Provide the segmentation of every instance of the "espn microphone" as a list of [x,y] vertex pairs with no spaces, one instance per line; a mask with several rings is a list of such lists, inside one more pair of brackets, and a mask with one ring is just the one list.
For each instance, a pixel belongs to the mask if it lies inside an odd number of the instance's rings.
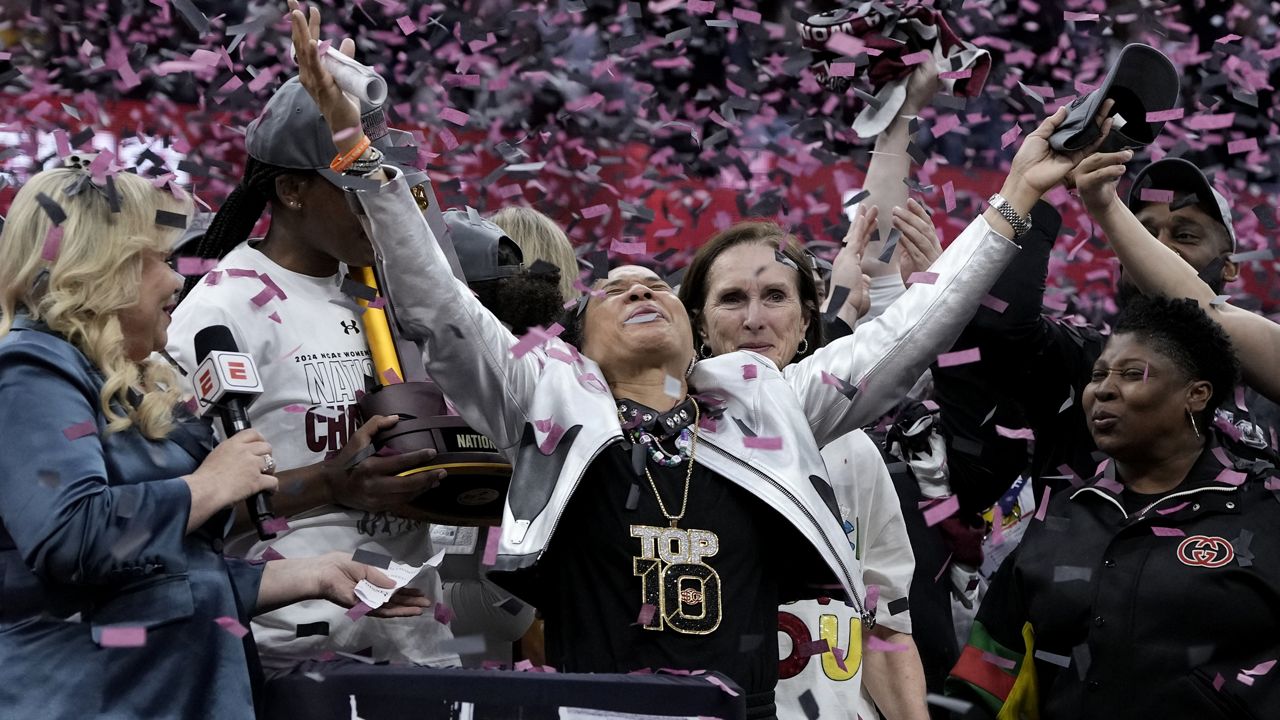
[[[221,417],[225,433],[228,437],[251,427],[246,409],[263,390],[252,356],[240,352],[231,331],[225,325],[213,325],[196,332],[194,343],[198,366],[193,376],[195,395],[201,407],[215,406]],[[247,510],[259,537],[264,540],[276,537],[276,533],[267,531],[263,525],[274,517],[267,492],[260,491],[245,499]]]

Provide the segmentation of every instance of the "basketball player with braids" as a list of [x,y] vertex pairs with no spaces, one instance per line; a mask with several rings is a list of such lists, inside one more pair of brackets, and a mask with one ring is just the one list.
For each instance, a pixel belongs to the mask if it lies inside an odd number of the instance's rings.
[[[435,454],[431,449],[389,457],[372,456],[371,437],[398,422],[398,417],[372,417],[361,423],[356,398],[373,380],[374,371],[356,303],[342,291],[345,268],[368,266],[375,260],[371,244],[343,197],[342,176],[328,169],[337,152],[331,134],[313,101],[295,78],[283,84],[246,132],[247,161],[243,179],[223,204],[198,247],[199,256],[220,261],[205,277],[188,280],[187,295],[175,311],[167,351],[186,372],[194,371],[193,338],[205,326],[226,325],[242,350],[256,359],[264,392],[249,409],[252,425],[271,441],[279,469],[280,489],[273,497],[274,512],[288,519],[290,531],[267,544],[250,535],[231,541],[227,549],[255,559],[268,552],[294,558],[362,548],[416,566],[431,558],[430,527],[417,519],[406,503],[439,479],[442,473],[397,474],[422,465]],[[326,651],[363,652],[372,646],[374,659],[437,666],[457,665],[457,656],[438,648],[452,633],[430,614],[384,625],[350,620],[321,603],[308,602],[257,618],[253,629],[267,672],[283,672]],[[376,146],[389,146],[390,138],[379,108],[365,109],[364,127]],[[440,596],[440,577],[430,569],[415,584],[434,600]],[[269,206],[271,221],[265,238],[249,239],[254,227]]]

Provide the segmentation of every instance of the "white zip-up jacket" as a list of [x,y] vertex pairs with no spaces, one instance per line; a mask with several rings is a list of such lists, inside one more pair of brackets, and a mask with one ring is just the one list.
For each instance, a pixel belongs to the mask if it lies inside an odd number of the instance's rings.
[[[700,433],[697,462],[754,494],[794,526],[831,571],[832,577],[813,579],[815,585],[839,583],[869,625],[875,619],[863,611],[861,570],[844,532],[819,448],[889,411],[938,354],[948,350],[1018,247],[994,231],[981,216],[969,226],[929,269],[939,275],[935,284],[915,284],[877,319],[780,371],[761,355],[741,350],[696,363],[688,380],[692,392],[718,395],[727,402],[719,422]],[[388,297],[403,335],[422,344],[427,371],[473,428],[487,436],[514,465],[492,580],[513,589],[519,583],[511,574],[534,566],[548,546],[563,511],[588,467],[609,444],[623,440],[615,403],[598,365],[556,338],[515,358],[516,339],[455,277],[401,175],[387,167],[389,180],[377,190],[355,193],[368,230],[377,250]],[[780,450],[746,448],[743,425],[759,437],[781,438]],[[849,399],[826,374],[858,388]],[[744,379],[746,363],[759,366],[754,379]]]

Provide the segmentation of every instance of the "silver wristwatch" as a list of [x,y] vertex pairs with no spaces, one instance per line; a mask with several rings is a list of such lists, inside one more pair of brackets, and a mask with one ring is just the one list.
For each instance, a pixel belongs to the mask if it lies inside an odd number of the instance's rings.
[[1003,196],[998,193],[993,193],[988,202],[990,206],[1006,220],[1013,229],[1015,239],[1029,232],[1032,226],[1029,217],[1020,216]]

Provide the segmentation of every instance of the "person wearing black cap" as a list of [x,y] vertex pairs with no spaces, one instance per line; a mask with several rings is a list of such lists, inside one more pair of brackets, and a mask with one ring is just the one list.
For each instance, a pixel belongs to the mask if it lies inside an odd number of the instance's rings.
[[[397,476],[433,458],[433,449],[385,457],[371,455],[372,436],[399,421],[394,416],[361,419],[356,400],[375,374],[357,304],[344,292],[343,267],[369,266],[375,261],[372,245],[346,202],[342,187],[353,179],[330,168],[338,150],[321,114],[296,77],[282,84],[246,132],[247,163],[244,178],[227,199],[205,233],[197,254],[220,260],[216,268],[192,287],[175,312],[166,351],[188,373],[194,371],[193,338],[200,329],[215,324],[229,328],[240,350],[255,358],[264,391],[249,409],[252,425],[271,441],[281,486],[273,499],[275,513],[288,519],[289,531],[267,544],[251,534],[231,540],[227,551],[252,558],[267,556],[305,557],[326,552],[366,550],[415,566],[431,558],[430,527],[413,514],[406,503],[438,480],[443,471]],[[348,619],[341,611],[316,603],[305,603],[256,618],[253,631],[267,672],[282,672],[322,653],[372,651],[374,659],[437,666],[457,665],[457,655],[440,649],[452,633],[431,614],[381,625]],[[378,108],[364,108],[360,123],[374,144],[368,153],[374,162],[393,149],[393,140]],[[442,595],[438,576],[430,568],[414,583],[435,600]],[[272,221],[264,239],[250,241],[249,234],[269,204]]]
[[[1244,381],[1273,403],[1280,403],[1280,377],[1275,368],[1275,358],[1280,357],[1280,326],[1268,319],[1229,304],[1222,294],[1222,285],[1194,269],[1201,264],[1191,258],[1210,253],[1223,264],[1222,278],[1233,279],[1237,271],[1229,253],[1236,251],[1236,241],[1229,204],[1196,166],[1182,159],[1166,159],[1152,164],[1136,177],[1127,206],[1117,201],[1116,180],[1124,171],[1125,153],[1098,153],[1083,161],[1077,171],[1077,186],[1089,212],[1103,230],[1125,268],[1125,276],[1142,291],[1176,298],[1191,297],[1227,331],[1240,357]],[[1143,193],[1153,188],[1174,195],[1144,202]]]
[[498,225],[479,216],[473,209],[446,211],[443,215],[452,243],[468,285],[476,294],[481,303],[510,328],[514,335],[522,335],[535,326],[548,327],[558,319],[563,311],[564,302],[559,288],[560,270],[550,263],[540,262],[526,268],[521,247]]

